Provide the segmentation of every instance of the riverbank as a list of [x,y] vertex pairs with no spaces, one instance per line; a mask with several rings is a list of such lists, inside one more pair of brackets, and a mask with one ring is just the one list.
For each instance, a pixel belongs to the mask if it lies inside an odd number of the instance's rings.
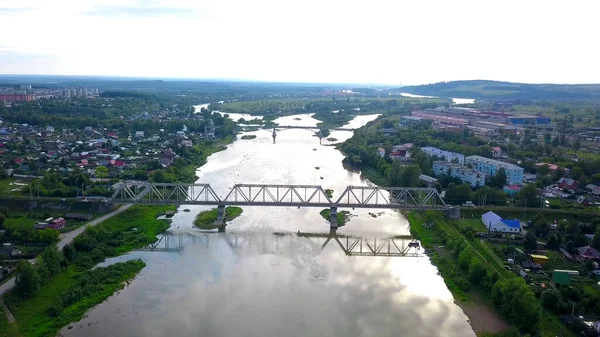
[[[217,220],[218,214],[218,210],[219,209],[215,208],[210,210],[201,212],[197,215],[194,224],[197,228],[208,230],[218,228],[213,224]],[[238,217],[243,213],[243,209],[240,207],[230,206],[225,208],[225,222],[233,220]]]
[[470,320],[473,328],[478,336],[518,336],[516,331],[498,329],[511,325],[515,326],[522,332],[544,337],[565,336],[575,336],[554,315],[542,309],[540,301],[527,283],[515,273],[505,269],[501,259],[479,239],[474,236],[472,227],[462,220],[446,220],[440,212],[410,212],[407,216],[410,225],[411,235],[421,241],[431,261],[435,265],[455,299],[455,303],[461,307]]
[[444,221],[441,217],[429,216],[410,211],[407,217],[410,225],[411,235],[420,241],[422,246],[426,249],[432,264],[436,266],[446,285],[455,299],[455,303],[461,307],[468,318],[475,333],[479,336],[483,335],[490,336],[508,331],[510,326],[495,310],[489,299],[490,294],[485,294],[471,286],[467,273],[461,271],[458,265],[459,261],[452,251],[446,247],[447,241],[454,234],[444,229],[440,222]]
[[8,325],[0,324],[0,336],[53,336],[67,324],[80,320],[88,310],[107,299],[116,291],[123,288],[146,265],[141,261],[129,261],[102,268],[92,268],[98,263],[109,257],[119,255],[147,245],[156,240],[156,235],[168,229],[169,225],[166,221],[156,219],[156,216],[174,208],[173,206],[134,206],[96,226],[88,228],[70,244],[66,245],[62,253],[55,252],[55,273],[50,277],[39,277],[40,274],[48,273],[46,265],[49,262],[39,262],[31,266],[38,277],[33,278],[39,288],[32,297],[24,297],[18,293],[18,288],[14,288],[4,295],[5,302],[16,318],[16,322]]

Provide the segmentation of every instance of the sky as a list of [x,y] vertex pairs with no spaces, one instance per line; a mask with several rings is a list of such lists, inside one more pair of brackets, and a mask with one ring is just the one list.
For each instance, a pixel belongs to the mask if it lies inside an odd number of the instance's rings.
[[295,82],[363,83],[407,85],[456,80],[483,79],[533,83],[600,83],[599,53],[597,15],[600,11],[600,1],[594,0],[484,0],[211,0],[0,0],[0,74],[86,75],[229,79]]

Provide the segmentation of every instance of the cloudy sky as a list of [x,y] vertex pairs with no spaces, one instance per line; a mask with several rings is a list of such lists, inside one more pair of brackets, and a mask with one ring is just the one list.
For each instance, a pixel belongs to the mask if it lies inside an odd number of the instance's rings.
[[487,79],[529,82],[578,83],[600,83],[599,51],[597,15],[600,11],[599,0],[509,0],[262,0],[0,0],[0,74],[36,74],[103,75],[194,78],[227,78],[278,81],[414,84],[463,79]]

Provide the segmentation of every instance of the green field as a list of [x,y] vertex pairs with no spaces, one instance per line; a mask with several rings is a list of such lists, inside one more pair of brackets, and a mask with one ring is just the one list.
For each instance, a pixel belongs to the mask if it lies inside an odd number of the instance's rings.
[[[199,213],[194,221],[194,225],[199,228],[208,230],[218,228],[213,224],[217,219],[219,209],[215,208],[210,210]],[[225,208],[225,222],[230,221],[238,217],[242,214],[243,210],[241,207],[230,206]]]

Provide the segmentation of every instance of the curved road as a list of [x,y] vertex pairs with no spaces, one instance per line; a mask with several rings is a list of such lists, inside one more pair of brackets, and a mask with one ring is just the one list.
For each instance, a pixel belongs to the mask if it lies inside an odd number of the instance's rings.
[[[63,247],[73,241],[73,239],[84,231],[87,227],[94,226],[112,217],[121,213],[126,210],[132,206],[131,204],[127,204],[122,206],[116,210],[112,212],[93,220],[77,229],[70,232],[61,234],[59,237],[60,240],[57,244],[57,248],[59,251],[63,249]],[[2,295],[7,291],[14,287],[15,283],[15,279],[14,277],[9,280],[0,286],[0,296]]]

